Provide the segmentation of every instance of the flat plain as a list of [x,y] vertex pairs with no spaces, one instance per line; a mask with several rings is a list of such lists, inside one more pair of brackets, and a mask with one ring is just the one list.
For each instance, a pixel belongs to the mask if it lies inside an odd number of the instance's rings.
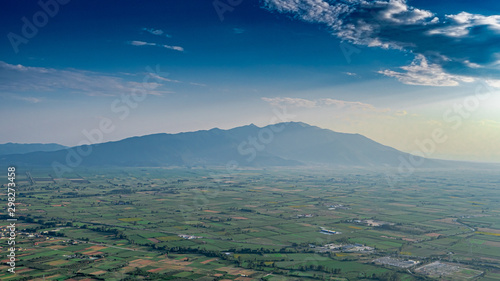
[[[159,280],[500,280],[500,177],[496,171],[474,170],[420,170],[389,184],[384,170],[307,168],[242,169],[231,171],[218,167],[202,168],[167,168],[80,169],[61,178],[52,178],[50,170],[34,169],[29,172],[34,182],[19,174],[16,204],[18,224],[16,275],[8,273],[4,262],[0,267],[0,279],[5,280]],[[4,236],[7,216],[3,209],[1,224]],[[1,192],[2,204],[6,204],[6,183]],[[1,246],[7,248],[5,236]]]

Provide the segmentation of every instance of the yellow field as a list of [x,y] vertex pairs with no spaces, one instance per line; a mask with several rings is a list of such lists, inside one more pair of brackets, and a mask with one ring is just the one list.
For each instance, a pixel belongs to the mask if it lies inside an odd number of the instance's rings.
[[140,218],[121,218],[117,220],[119,220],[125,222],[131,222],[143,220]]
[[475,233],[480,234],[487,235],[496,236],[500,236],[500,235],[499,233],[485,232],[479,231]]

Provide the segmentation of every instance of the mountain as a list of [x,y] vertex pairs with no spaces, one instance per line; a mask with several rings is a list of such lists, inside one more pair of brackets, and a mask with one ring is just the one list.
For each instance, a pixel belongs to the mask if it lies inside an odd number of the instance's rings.
[[[0,162],[18,165],[37,166],[49,166],[56,161],[62,164],[89,166],[178,166],[223,165],[236,161],[239,166],[292,166],[312,164],[321,165],[376,167],[384,166],[397,167],[401,162],[401,157],[408,159],[409,155],[387,146],[382,145],[361,135],[340,133],[298,122],[287,122],[268,126],[261,128],[252,124],[227,130],[215,129],[174,134],[157,134],[128,138],[123,140],[73,148],[66,150],[0,156]],[[435,164],[437,160],[427,160],[426,165]]]
[[0,144],[0,155],[15,154],[22,154],[39,151],[55,151],[64,149],[68,148],[68,147],[53,143],[47,144],[43,144],[37,143],[29,144],[9,143],[4,144]]

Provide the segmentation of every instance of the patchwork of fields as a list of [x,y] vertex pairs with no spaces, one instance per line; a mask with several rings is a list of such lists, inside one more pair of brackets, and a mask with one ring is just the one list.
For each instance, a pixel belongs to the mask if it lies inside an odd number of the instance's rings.
[[[16,275],[7,272],[8,265],[0,265],[0,280],[175,280],[425,280],[500,280],[500,179],[497,173],[484,171],[419,171],[390,187],[383,171],[307,169],[252,169],[229,172],[225,169],[149,168],[128,168],[124,169],[81,169],[76,173],[53,179],[50,170],[31,170],[33,178],[50,178],[52,181],[35,181],[32,185],[27,179],[19,178],[16,203],[18,224]],[[370,251],[352,251],[342,250],[353,247],[374,249]],[[338,234],[324,233],[322,229],[333,230]],[[4,211],[1,225],[7,225]],[[415,266],[408,266],[408,260],[415,261]],[[330,249],[325,244],[341,245]],[[4,238],[1,247],[9,246]]]

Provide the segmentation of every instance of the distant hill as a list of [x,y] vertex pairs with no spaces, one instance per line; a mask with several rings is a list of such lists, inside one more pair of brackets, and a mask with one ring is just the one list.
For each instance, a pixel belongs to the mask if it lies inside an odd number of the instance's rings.
[[[398,167],[401,157],[408,159],[409,154],[401,152],[395,149],[378,143],[359,134],[340,133],[298,122],[287,122],[260,128],[252,124],[227,130],[215,129],[174,134],[156,134],[129,138],[119,141],[91,145],[92,152],[87,156],[81,157],[82,161],[77,165],[90,166],[116,166],[120,167],[149,166],[188,166],[221,165],[237,162],[239,166],[253,166],[260,167],[275,166],[322,165],[372,167]],[[32,166],[47,166],[57,161],[63,164],[67,161],[68,151],[79,152],[78,147],[68,150],[64,150],[0,156],[1,162]],[[438,165],[443,164],[437,160],[427,160],[426,166]],[[87,151],[90,147],[79,147],[80,151]]]
[[34,143],[30,144],[10,143],[0,144],[0,155],[15,154],[22,154],[39,151],[55,151],[68,148],[68,147],[53,143],[47,144]]

